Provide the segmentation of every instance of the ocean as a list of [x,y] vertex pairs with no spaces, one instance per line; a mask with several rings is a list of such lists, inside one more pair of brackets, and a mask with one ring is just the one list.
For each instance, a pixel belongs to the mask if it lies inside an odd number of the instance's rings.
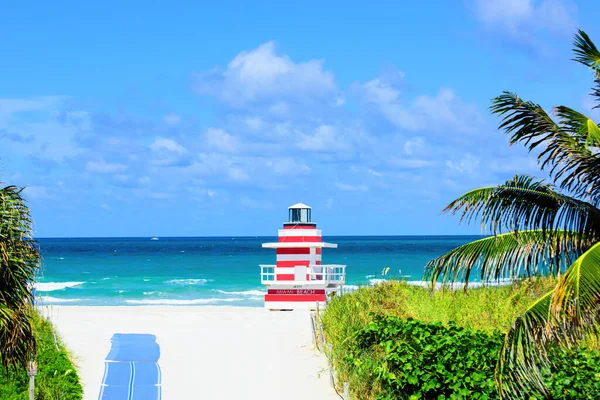
[[[222,237],[176,238],[145,238],[52,238],[38,239],[42,255],[42,266],[36,285],[36,300],[37,304],[54,305],[198,305],[262,306],[265,289],[260,280],[260,264],[275,264],[275,250],[261,248],[261,243],[277,241],[277,237]],[[480,238],[480,236],[405,236],[383,237],[366,236],[340,237],[324,237],[324,241],[338,244],[338,249],[323,249],[323,264],[346,264],[347,284],[349,288],[371,284],[382,278],[383,269],[390,267],[387,278],[402,278],[414,281],[422,280],[425,263],[459,245]]]

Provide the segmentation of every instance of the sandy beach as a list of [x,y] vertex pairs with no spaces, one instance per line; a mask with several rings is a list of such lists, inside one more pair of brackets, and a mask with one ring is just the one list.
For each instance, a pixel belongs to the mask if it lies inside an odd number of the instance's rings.
[[66,345],[72,352],[84,385],[84,399],[97,399],[104,371],[104,360],[110,348],[113,333],[146,333],[155,335],[160,348],[159,364],[162,371],[163,399],[170,399],[308,399],[317,400],[340,399],[330,386],[326,360],[317,350],[313,349],[309,316],[306,311],[282,312],[270,312],[260,308],[226,307],[144,306],[91,307],[77,306],[46,306],[41,309],[56,326]]

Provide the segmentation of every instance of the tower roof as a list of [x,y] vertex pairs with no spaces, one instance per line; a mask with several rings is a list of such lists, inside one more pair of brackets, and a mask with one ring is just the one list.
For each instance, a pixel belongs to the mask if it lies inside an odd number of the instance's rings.
[[311,209],[311,207],[302,203],[298,203],[289,207],[287,208],[290,209]]

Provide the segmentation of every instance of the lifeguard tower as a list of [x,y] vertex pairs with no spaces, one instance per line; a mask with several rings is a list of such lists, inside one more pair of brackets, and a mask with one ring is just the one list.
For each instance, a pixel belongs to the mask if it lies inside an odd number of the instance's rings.
[[276,310],[310,309],[316,307],[316,302],[321,306],[325,306],[328,296],[341,290],[345,281],[345,265],[322,265],[322,248],[337,248],[337,244],[325,243],[322,239],[322,232],[311,219],[312,208],[304,204],[299,203],[289,207],[289,218],[278,231],[278,242],[261,244],[263,248],[271,248],[276,249],[276,265],[261,265],[261,283],[267,286],[267,293],[264,299],[265,308]]

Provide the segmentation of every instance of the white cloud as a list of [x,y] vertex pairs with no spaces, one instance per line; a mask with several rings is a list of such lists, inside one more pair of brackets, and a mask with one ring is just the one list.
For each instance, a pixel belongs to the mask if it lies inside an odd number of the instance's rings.
[[410,102],[403,102],[401,98],[401,92],[382,78],[376,78],[361,85],[355,85],[361,95],[367,102],[375,105],[384,118],[399,128],[411,131],[427,131],[431,130],[442,131],[455,130],[461,132],[474,132],[483,120],[477,109],[474,105],[465,102],[455,95],[453,90],[446,88],[441,88],[435,96],[423,95],[418,96]]
[[221,129],[209,128],[205,134],[205,140],[208,147],[219,151],[232,153],[237,151],[238,147],[238,143],[236,138]]
[[175,126],[179,125],[181,122],[181,116],[175,113],[171,112],[163,117],[163,121],[168,125]]
[[383,175],[383,174],[374,170],[370,169],[369,168],[367,172],[372,175],[378,177],[382,177]]
[[254,132],[260,131],[264,128],[265,124],[262,118],[258,117],[246,117],[244,120],[247,127],[249,129]]
[[189,186],[184,189],[191,194],[195,200],[199,201],[203,201],[206,197],[210,198],[214,198],[217,194],[217,191],[212,189],[208,189],[203,187],[199,187]]
[[49,192],[49,188],[45,186],[27,186],[24,190],[25,197],[28,198],[35,200],[43,199],[47,199],[52,197]]
[[459,172],[463,173],[465,172],[470,174],[474,172],[478,168],[480,164],[480,160],[476,157],[469,153],[467,153],[463,158],[457,161],[453,161],[449,160],[446,161],[446,166],[451,169],[457,170]]
[[558,34],[567,35],[572,35],[576,26],[575,17],[577,9],[574,3],[568,0],[542,0],[538,1],[530,0],[474,0],[474,8],[476,15],[488,29],[496,30],[509,35],[514,39],[529,41],[531,32],[542,29]]
[[425,150],[426,146],[425,140],[421,137],[415,137],[405,142],[403,147],[404,151],[407,155],[419,154],[423,152]]
[[160,137],[157,137],[153,143],[149,146],[152,150],[156,151],[167,150],[171,152],[178,153],[180,154],[185,153],[186,149],[181,145],[174,140]]
[[427,160],[395,157],[390,159],[389,164],[395,167],[404,168],[419,168],[430,167],[434,165],[434,162]]
[[312,135],[302,135],[296,146],[300,148],[300,149],[310,151],[325,151],[330,152],[348,149],[349,145],[343,142],[338,133],[338,129],[336,127],[329,125],[321,125],[317,127]]
[[112,211],[112,207],[104,203],[103,203],[99,205],[101,206],[100,207],[107,211]]
[[300,175],[306,175],[311,172],[311,168],[306,165],[299,163],[294,160],[290,158],[282,159],[269,160],[265,163],[272,170],[275,175],[293,176]]
[[337,182],[335,185],[338,189],[343,191],[358,192],[363,192],[368,190],[368,187],[364,185],[354,185]]
[[86,165],[86,170],[90,172],[105,173],[115,173],[124,171],[128,169],[128,166],[120,163],[108,163],[103,160],[98,161],[89,161]]
[[242,182],[244,181],[248,181],[250,178],[248,174],[243,168],[239,167],[230,167],[228,171],[228,176],[231,180],[236,181]]
[[[74,140],[86,124],[85,122],[75,123],[68,122],[77,116],[81,119],[85,118],[80,112],[60,113],[66,98],[57,96],[46,96],[44,97],[20,98],[0,98],[0,137],[6,134],[7,141],[3,141],[2,146],[4,151],[28,157],[33,156],[40,161],[55,162],[64,162],[66,158],[72,157],[81,153],[81,149],[75,144]],[[71,115],[71,119],[65,119],[65,115]]]
[[113,176],[113,179],[117,181],[122,183],[126,183],[130,181],[131,180],[131,176],[123,174],[117,174]]
[[16,116],[20,113],[27,112],[36,112],[40,111],[45,112],[53,109],[60,105],[64,99],[63,97],[53,96],[47,96],[43,97],[36,97],[27,99],[13,98],[0,98],[0,128],[5,123],[7,123],[9,119]]
[[392,85],[386,82],[380,78],[375,78],[363,84],[364,92],[368,101],[375,103],[390,103],[398,101],[400,95],[400,91],[392,87]]
[[[193,87],[199,94],[212,95],[231,105],[241,105],[249,103],[266,101],[271,102],[275,99],[285,98],[292,100],[302,97],[314,97],[318,98],[329,96],[337,91],[333,74],[323,69],[323,60],[312,60],[305,62],[296,63],[286,55],[278,55],[275,48],[275,42],[271,41],[261,45],[255,49],[241,52],[230,62],[225,70],[214,69],[210,72],[198,75]],[[277,112],[288,111],[281,108],[286,108],[285,103],[279,103],[276,107]]]

